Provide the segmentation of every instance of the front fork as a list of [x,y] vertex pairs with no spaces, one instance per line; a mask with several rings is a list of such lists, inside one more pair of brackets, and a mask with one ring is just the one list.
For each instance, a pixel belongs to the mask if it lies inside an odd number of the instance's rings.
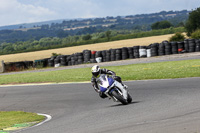
[[116,83],[115,84],[121,91],[123,95],[122,95],[124,98],[125,99],[129,98],[128,97],[128,92],[122,85],[122,84],[116,81],[115,80]]

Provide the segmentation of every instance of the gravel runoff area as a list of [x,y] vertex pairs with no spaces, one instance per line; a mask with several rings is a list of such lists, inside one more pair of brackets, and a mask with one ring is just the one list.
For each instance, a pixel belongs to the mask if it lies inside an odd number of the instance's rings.
[[0,75],[18,74],[22,73],[39,72],[52,71],[68,69],[82,68],[91,67],[96,64],[98,64],[100,66],[114,66],[127,65],[131,64],[148,63],[159,62],[174,61],[187,60],[196,59],[200,59],[200,52],[196,52],[192,53],[176,54],[171,55],[159,56],[147,58],[143,58],[131,59],[116,61],[107,62],[95,63],[85,64],[69,66],[65,66],[54,68],[48,68],[33,70],[23,71],[17,72],[1,73]]

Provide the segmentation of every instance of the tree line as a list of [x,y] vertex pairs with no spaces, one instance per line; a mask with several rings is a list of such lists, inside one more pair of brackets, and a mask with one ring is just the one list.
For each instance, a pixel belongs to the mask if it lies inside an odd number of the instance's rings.
[[[56,48],[76,46],[80,45],[97,43],[104,42],[119,40],[136,38],[152,36],[159,35],[170,34],[178,32],[186,32],[189,36],[193,34],[197,29],[200,29],[200,8],[198,8],[191,12],[188,19],[184,21],[177,21],[177,25],[175,25],[170,21],[164,20],[158,21],[149,25],[142,25],[126,29],[127,28],[117,29],[118,25],[113,25],[106,27],[87,27],[82,29],[78,29],[67,31],[60,29],[52,29],[48,27],[50,26],[45,25],[40,28],[42,29],[33,30],[29,30],[25,32],[28,39],[21,37],[24,32],[22,31],[14,31],[14,33],[9,30],[4,31],[7,34],[13,34],[17,36],[22,38],[22,40],[12,41],[12,39],[17,39],[15,38],[8,37],[8,42],[2,40],[0,47],[0,54],[10,54],[23,52],[27,52],[41,50],[51,49]],[[31,34],[31,32],[37,32],[37,30],[41,30],[43,34],[37,37]],[[3,37],[7,38],[0,33],[0,38]],[[150,27],[151,31],[146,29]],[[131,18],[131,16],[127,16],[127,18]],[[131,27],[131,24],[127,24],[127,25]],[[110,16],[108,19],[112,19]],[[62,23],[67,23],[66,21]],[[199,32],[197,32],[197,37]],[[97,20],[100,21],[102,20]]]
[[69,36],[64,38],[52,37],[47,37],[36,40],[20,41],[13,43],[7,43],[5,42],[0,45],[0,53],[1,55],[6,54],[10,54],[26,52],[51,49],[57,48],[68,47],[83,45],[86,44],[91,44],[104,42],[120,40],[128,39],[145,37],[152,36],[168,34],[170,34],[178,32],[183,32],[186,30],[182,27],[178,27],[180,28],[171,28],[158,30],[154,30],[145,32],[136,32],[124,31],[120,33],[117,31],[109,31],[98,33],[83,35]]

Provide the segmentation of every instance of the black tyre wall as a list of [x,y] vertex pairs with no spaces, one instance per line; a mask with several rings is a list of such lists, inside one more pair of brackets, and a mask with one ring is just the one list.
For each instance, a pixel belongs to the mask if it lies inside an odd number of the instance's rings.
[[171,55],[172,53],[172,47],[170,42],[166,41],[163,41],[165,42],[161,42],[164,44],[165,48],[165,55]]
[[196,47],[195,51],[198,52],[200,51],[200,40],[196,40],[195,43],[196,43]]
[[158,55],[160,56],[165,55],[165,44],[164,43],[160,43],[158,49]]
[[133,59],[134,57],[134,52],[133,47],[128,47],[128,55],[130,59]]
[[158,49],[159,43],[155,43],[150,45],[151,47],[151,55],[152,57],[157,56],[158,56]]
[[177,42],[178,46],[178,53],[180,54],[184,52],[185,50],[184,46],[184,42]]
[[122,60],[122,49],[116,49],[116,60]]
[[128,48],[127,47],[123,47],[122,50],[122,60],[128,59],[129,57],[128,52]]
[[184,48],[185,52],[189,52],[189,43],[188,39],[185,39],[184,42]]
[[110,50],[106,50],[106,60],[107,62],[111,61],[111,51]]
[[134,46],[133,49],[133,53],[135,58],[139,58],[139,46]]
[[111,61],[115,61],[116,59],[116,49],[110,49],[111,53],[111,58],[110,56]]
[[90,62],[91,54],[91,50],[84,50],[83,53],[83,57],[84,63],[86,63]]
[[178,46],[177,42],[171,42],[172,48],[172,54],[178,54]]
[[189,52],[195,52],[196,47],[195,40],[193,39],[188,39],[189,47]]
[[67,64],[67,63],[66,59],[67,55],[62,55],[60,58],[61,64],[62,66],[66,66]]

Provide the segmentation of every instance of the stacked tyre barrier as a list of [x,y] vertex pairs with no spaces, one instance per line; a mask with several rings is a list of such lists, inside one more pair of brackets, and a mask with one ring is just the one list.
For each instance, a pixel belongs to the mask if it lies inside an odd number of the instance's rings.
[[83,53],[84,63],[89,63],[90,62],[91,54],[91,50],[84,50]]
[[60,62],[61,66],[67,66],[67,55],[61,55],[60,58]]
[[133,59],[134,58],[134,54],[133,47],[128,47],[128,55],[129,59]]
[[151,57],[158,56],[158,48],[159,44],[157,43],[153,43],[155,44],[150,44],[151,53]]
[[122,60],[122,55],[121,57],[122,53],[122,49],[116,49],[116,56],[115,54],[116,58],[116,61],[121,60]]
[[139,57],[142,58],[147,57],[147,47],[145,46],[140,46],[139,51]]
[[77,63],[79,64],[83,64],[83,60],[84,62],[83,57],[83,53],[77,53]]
[[106,62],[106,50],[105,50],[103,51],[102,52],[102,62]]
[[142,58],[158,56],[162,56],[174,54],[179,54],[195,52],[200,52],[200,40],[198,39],[185,39],[184,41],[174,42],[162,41],[164,42],[151,44],[148,46],[141,46],[125,47],[100,51],[83,50],[83,52],[75,53],[71,55],[66,55],[52,56],[52,57],[39,60],[31,61],[4,63],[5,69],[6,72],[13,71],[20,71],[26,69],[33,68],[40,68],[49,66],[50,67],[69,66],[82,64],[91,63],[98,63],[103,62],[116,61],[137,58]]
[[199,52],[200,50],[200,40],[196,40],[196,52]]
[[116,49],[110,49],[110,61],[115,61],[116,59]]
[[96,51],[91,51],[91,56],[90,63],[96,63],[96,57],[95,59]]
[[195,52],[195,40],[194,39],[190,39],[188,40],[189,46],[189,52]]
[[54,67],[54,61],[56,57],[57,56],[52,56],[48,61],[48,66],[53,67]]
[[133,49],[134,58],[139,58],[140,54],[139,56],[139,47],[141,46],[134,46]]
[[106,50],[106,62],[107,62],[111,61],[111,50]]
[[128,48],[127,47],[123,47],[122,50],[122,60],[128,59],[129,58],[128,53]]
[[158,55],[160,56],[165,55],[165,46],[164,42],[163,42],[159,44],[158,49]]
[[172,48],[171,43],[168,42],[168,41],[164,41],[162,42],[164,45],[165,48],[164,52],[165,50],[165,55],[171,55],[172,53],[172,49],[171,51]]
[[180,54],[184,52],[184,42],[177,42],[178,52],[178,54]]
[[62,58],[60,57],[62,56],[57,56],[54,60],[55,67],[58,67],[62,65],[60,64],[61,62],[60,58]]
[[20,71],[32,68],[34,64],[33,65],[33,61],[23,61],[21,62],[10,62],[4,63],[5,71],[4,72],[19,71]]
[[148,58],[151,57],[151,47],[149,46],[148,45],[146,50],[147,52],[147,56]]
[[171,42],[172,50],[172,54],[178,54],[178,47],[177,42]]
[[35,60],[33,66],[33,67],[37,68],[41,68],[46,67],[48,66],[48,62],[49,58],[44,58],[46,59]]
[[125,47],[100,51],[83,50],[83,52],[77,53],[70,55],[52,56],[48,61],[48,66],[52,67],[56,65],[56,64],[60,64],[62,66],[68,66],[81,64],[90,63],[96,63],[114,61],[124,60],[129,59],[138,58],[142,58],[158,56],[162,56],[174,54],[180,54],[192,52],[199,52],[200,50],[200,40],[194,39],[185,39],[184,41],[176,42],[172,42],[164,41],[160,43],[155,43],[151,44],[148,46],[141,46]]

